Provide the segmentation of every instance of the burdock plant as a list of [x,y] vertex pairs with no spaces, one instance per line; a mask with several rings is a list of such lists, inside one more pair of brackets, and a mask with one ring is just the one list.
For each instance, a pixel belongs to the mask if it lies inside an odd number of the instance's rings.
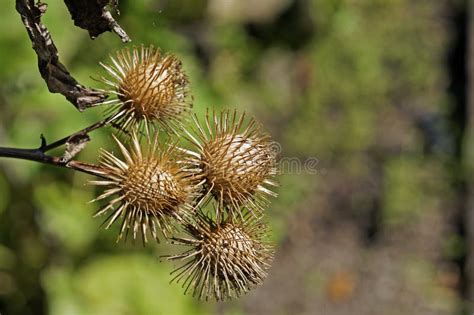
[[157,134],[152,138],[147,134],[146,139],[146,148],[143,148],[135,132],[133,132],[129,150],[117,138],[113,137],[121,151],[122,159],[107,151],[102,150],[100,165],[101,169],[100,174],[103,178],[99,180],[91,181],[91,184],[106,187],[103,193],[93,201],[109,198],[109,202],[98,211],[95,216],[99,216],[110,213],[106,230],[121,217],[122,221],[118,239],[122,238],[125,232],[132,230],[133,239],[137,238],[137,233],[141,233],[143,241],[147,243],[147,231],[149,231],[154,239],[158,240],[158,231],[162,231],[165,236],[173,231],[173,220],[180,220],[192,207],[191,202],[196,198],[199,186],[186,163],[182,151],[177,150],[174,144],[170,143],[160,145]]
[[169,131],[175,130],[179,126],[183,115],[192,108],[192,98],[189,92],[189,82],[183,70],[181,61],[171,54],[163,54],[160,50],[151,46],[142,48],[124,49],[110,57],[110,64],[100,63],[109,75],[109,78],[102,76],[100,80],[110,87],[104,91],[117,96],[102,103],[112,107],[113,117],[117,124],[124,129],[128,129],[132,126],[141,125],[157,124]]
[[234,297],[238,297],[252,289],[254,286],[261,285],[266,277],[268,269],[273,258],[273,248],[267,241],[267,226],[253,216],[243,216],[237,219],[230,217],[221,219],[218,221],[200,212],[195,215],[195,222],[183,225],[188,238],[173,238],[175,244],[184,245],[191,248],[178,255],[167,257],[171,260],[184,261],[183,265],[172,272],[176,276],[171,280],[181,283],[186,293],[190,291],[194,297],[207,300],[211,299],[224,300]]
[[[107,73],[99,79],[108,86],[102,89],[90,89],[79,84],[59,61],[57,50],[47,29],[40,21],[46,7],[39,3],[18,1],[17,6],[39,59],[39,68],[51,92],[60,92],[80,111],[101,104],[109,113],[106,118],[90,126],[50,144],[42,136],[40,147],[32,149],[0,148],[0,157],[19,158],[72,169],[98,177],[90,182],[102,191],[93,201],[101,205],[95,216],[105,217],[106,228],[120,222],[118,240],[141,237],[145,246],[149,236],[159,241],[161,234],[175,245],[188,246],[187,250],[177,255],[167,256],[169,260],[183,262],[173,273],[173,279],[199,299],[218,301],[240,296],[263,282],[267,275],[273,256],[273,247],[267,242],[268,230],[262,220],[271,196],[275,196],[276,159],[270,137],[253,118],[227,110],[217,113],[208,111],[203,121],[194,115],[192,125],[185,119],[193,106],[189,83],[179,59],[152,46],[121,50],[111,57],[108,64],[100,63]],[[112,136],[119,151],[114,153],[110,148],[99,151],[97,164],[85,163],[74,159],[86,146],[92,131],[104,127],[118,129],[117,136]],[[110,15],[101,11],[93,16],[106,17],[103,21],[89,25],[105,25],[119,35],[123,41],[129,41],[128,36]],[[187,148],[178,146],[173,138],[177,136],[189,139]],[[48,152],[65,145],[63,154],[55,157]],[[94,37],[101,31],[89,30]]]
[[276,197],[276,193],[271,190],[277,185],[273,178],[276,174],[276,158],[275,153],[272,149],[272,143],[269,135],[261,131],[261,128],[253,118],[246,120],[245,114],[238,115],[236,111],[231,112],[226,110],[218,114],[214,112],[207,114],[203,123],[194,115],[194,126],[190,128],[193,132],[186,132],[190,141],[194,146],[197,153],[191,153],[194,157],[194,162],[201,170],[200,175],[203,179],[205,184],[205,195],[202,201],[205,201],[207,196],[211,196],[219,203],[219,209],[227,211],[234,216],[241,214],[240,209],[243,205],[257,213],[262,211],[268,204],[268,196]]

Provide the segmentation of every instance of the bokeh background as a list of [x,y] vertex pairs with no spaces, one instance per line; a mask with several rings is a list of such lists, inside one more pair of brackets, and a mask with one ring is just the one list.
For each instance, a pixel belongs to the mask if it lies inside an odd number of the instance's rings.
[[[469,41],[471,37],[468,1],[442,0],[134,0],[120,0],[120,23],[134,41],[129,45],[152,44],[180,56],[191,81],[196,113],[201,116],[207,107],[236,109],[254,114],[281,146],[282,172],[278,197],[266,213],[278,252],[266,283],[239,300],[224,303],[198,302],[182,293],[180,286],[168,284],[173,265],[159,260],[161,255],[174,251],[167,245],[115,243],[116,231],[104,231],[91,216],[98,206],[86,203],[96,195],[87,175],[21,160],[0,160],[0,314],[27,314],[77,315],[168,314],[319,314],[326,315],[471,314],[474,288],[472,193],[471,130],[469,116],[474,101],[469,95]],[[0,20],[0,146],[37,147],[42,133],[51,142],[89,125],[103,116],[100,107],[80,113],[60,95],[49,93],[37,70],[36,56],[12,1],[3,1]],[[84,30],[75,28],[62,1],[51,1],[43,20],[52,34],[63,62],[81,83],[98,88],[102,86],[91,78],[103,72],[97,63],[124,46],[115,34],[107,33],[92,41]],[[99,130],[79,158],[84,161],[96,162],[99,147],[112,148],[110,130]]]

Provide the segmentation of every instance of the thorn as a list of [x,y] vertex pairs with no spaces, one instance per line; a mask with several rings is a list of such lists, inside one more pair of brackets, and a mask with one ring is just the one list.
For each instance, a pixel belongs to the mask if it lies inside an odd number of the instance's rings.
[[42,133],[40,136],[41,143],[39,149],[41,151],[47,146],[47,142],[46,139]]

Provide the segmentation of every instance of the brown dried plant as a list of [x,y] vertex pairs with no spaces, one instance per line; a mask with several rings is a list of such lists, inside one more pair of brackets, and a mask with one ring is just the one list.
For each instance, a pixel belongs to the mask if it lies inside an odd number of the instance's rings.
[[[199,121],[197,117],[193,115],[194,127],[190,128],[192,132],[185,131],[190,142],[194,145],[196,152],[189,152],[193,157],[193,162],[201,171],[200,175],[203,179],[205,184],[205,196],[213,196],[219,205],[219,209],[226,210],[234,216],[239,215],[241,206],[245,206],[254,212],[260,213],[268,204],[268,196],[276,197],[276,193],[270,189],[278,185],[273,179],[277,172],[276,165],[276,155],[272,148],[272,143],[270,137],[261,131],[260,127],[253,118],[246,120],[244,114],[238,116],[237,112],[223,111],[219,114],[207,112],[204,124]],[[202,203],[209,202],[208,198],[204,197]]]
[[[58,53],[49,33],[40,20],[44,4],[30,1],[17,6],[39,59],[40,71],[52,92],[60,92],[80,111],[96,105],[108,106],[108,117],[77,132],[48,144],[43,136],[39,148],[27,149],[0,147],[0,157],[24,159],[71,169],[99,177],[90,183],[104,189],[93,202],[106,202],[94,216],[105,216],[106,229],[121,221],[117,241],[130,235],[134,240],[141,237],[145,245],[149,235],[158,242],[161,234],[176,244],[188,246],[188,251],[167,258],[172,261],[185,261],[183,265],[175,270],[173,281],[181,283],[187,292],[200,299],[219,301],[241,296],[265,280],[274,254],[273,248],[266,240],[269,231],[262,221],[263,211],[269,204],[269,196],[277,196],[271,188],[275,186],[276,158],[270,137],[262,131],[255,120],[226,110],[218,114],[207,112],[204,122],[193,116],[194,125],[186,129],[183,124],[184,116],[193,108],[188,79],[183,71],[181,61],[171,54],[165,54],[152,46],[121,50],[110,58],[110,64],[101,64],[108,74],[99,78],[109,88],[100,90],[86,88],[78,83],[58,60]],[[119,128],[127,141],[114,139],[120,151],[120,157],[109,151],[101,150],[98,166],[74,160],[91,139],[89,134],[93,131],[109,125]],[[163,129],[166,135],[177,135],[187,138],[193,146],[192,151],[179,147],[173,142],[160,140],[158,129]],[[101,11],[100,15],[108,24],[124,41],[130,40],[114,20]],[[49,152],[65,145],[65,151],[59,157]],[[214,203],[209,212],[202,212],[208,203]],[[186,233],[187,237],[177,236],[180,229]],[[110,94],[115,95],[110,100],[104,100]]]
[[111,112],[113,112],[115,123],[123,129],[127,130],[131,127],[157,124],[168,131],[175,131],[179,125],[183,115],[192,108],[192,99],[189,88],[189,82],[183,70],[181,61],[171,54],[164,54],[152,46],[142,48],[124,49],[116,53],[115,57],[110,57],[112,63],[108,64],[101,63],[102,67],[106,70],[110,78],[103,77],[99,79],[110,87],[105,93],[118,95],[117,97],[101,103],[112,106]]
[[107,229],[120,218],[122,219],[118,240],[131,230],[133,234],[133,239],[137,239],[137,234],[141,233],[143,241],[147,243],[147,231],[149,231],[154,239],[158,240],[158,232],[162,231],[165,236],[173,230],[174,219],[181,220],[184,215],[190,211],[192,204],[200,188],[193,178],[193,174],[186,164],[182,151],[178,150],[175,145],[168,143],[164,145],[159,144],[157,134],[152,138],[147,135],[148,147],[143,149],[136,133],[132,132],[131,148],[126,148],[118,139],[114,137],[124,159],[120,159],[108,151],[102,150],[100,165],[102,169],[101,175],[104,179],[90,182],[94,185],[108,187],[101,195],[92,201],[110,198],[107,204],[97,211],[95,216],[99,216],[109,213]]
[[173,238],[175,244],[192,247],[181,254],[167,257],[173,261],[184,261],[186,262],[171,273],[176,275],[172,280],[182,285],[186,293],[191,292],[193,296],[199,299],[220,301],[239,297],[249,291],[254,287],[262,284],[267,275],[270,264],[273,259],[274,249],[266,240],[267,234],[267,226],[252,215],[245,215],[237,219],[231,217],[223,218],[218,221],[199,211],[195,216],[195,222],[183,226],[188,238]]

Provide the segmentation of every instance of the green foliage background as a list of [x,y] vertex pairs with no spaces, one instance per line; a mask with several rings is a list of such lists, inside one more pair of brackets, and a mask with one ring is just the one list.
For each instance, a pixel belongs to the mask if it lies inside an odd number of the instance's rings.
[[[183,1],[121,0],[119,22],[134,41],[128,46],[153,44],[180,57],[191,80],[195,113],[202,116],[206,108],[235,108],[255,115],[283,148],[282,157],[304,162],[317,157],[316,171],[282,169],[280,196],[267,212],[277,249],[277,256],[268,283],[241,300],[222,304],[198,302],[183,294],[179,285],[169,285],[171,264],[159,262],[159,256],[174,251],[167,245],[115,244],[116,231],[104,231],[91,216],[98,205],[86,203],[97,195],[93,187],[86,184],[90,176],[19,160],[0,160],[0,310],[10,314],[51,314],[55,315],[102,314],[298,314],[354,314],[451,314],[462,305],[458,294],[456,260],[465,250],[461,239],[452,226],[453,200],[456,191],[452,184],[457,175],[451,142],[438,139],[430,152],[426,151],[426,137],[418,123],[420,117],[447,117],[452,109],[446,61],[452,37],[445,13],[447,7],[456,9],[456,2],[395,0],[358,1],[332,0],[310,1],[288,0],[262,1],[263,10],[252,9],[253,1],[243,1],[236,11],[227,11],[210,0]],[[79,114],[61,95],[49,93],[37,70],[36,58],[12,0],[3,4],[0,21],[0,126],[1,146],[32,147],[39,145],[40,133],[53,142],[102,118],[102,108],[95,108]],[[86,32],[75,27],[62,1],[50,2],[43,20],[51,32],[63,62],[77,79],[86,86],[101,87],[93,78],[103,72],[97,63],[124,46],[115,35],[107,33],[92,41]],[[362,292],[375,290],[362,266],[369,266],[376,279],[385,276],[409,296],[390,294],[386,300],[374,294],[372,302]],[[109,129],[93,133],[93,140],[80,155],[81,160],[95,162],[99,148],[113,148]],[[364,239],[372,211],[377,211],[378,246],[367,246]],[[390,249],[397,253],[390,263],[397,272],[384,271],[376,258]],[[427,250],[418,251],[405,244],[417,241],[426,245]],[[341,238],[353,241],[353,253],[337,242]],[[420,230],[420,224],[431,224],[435,237]],[[336,284],[341,269],[348,275],[340,289]],[[450,127],[448,123],[435,123],[436,130]],[[331,245],[338,257],[322,245],[326,242]],[[332,265],[324,264],[324,257],[330,257]]]

